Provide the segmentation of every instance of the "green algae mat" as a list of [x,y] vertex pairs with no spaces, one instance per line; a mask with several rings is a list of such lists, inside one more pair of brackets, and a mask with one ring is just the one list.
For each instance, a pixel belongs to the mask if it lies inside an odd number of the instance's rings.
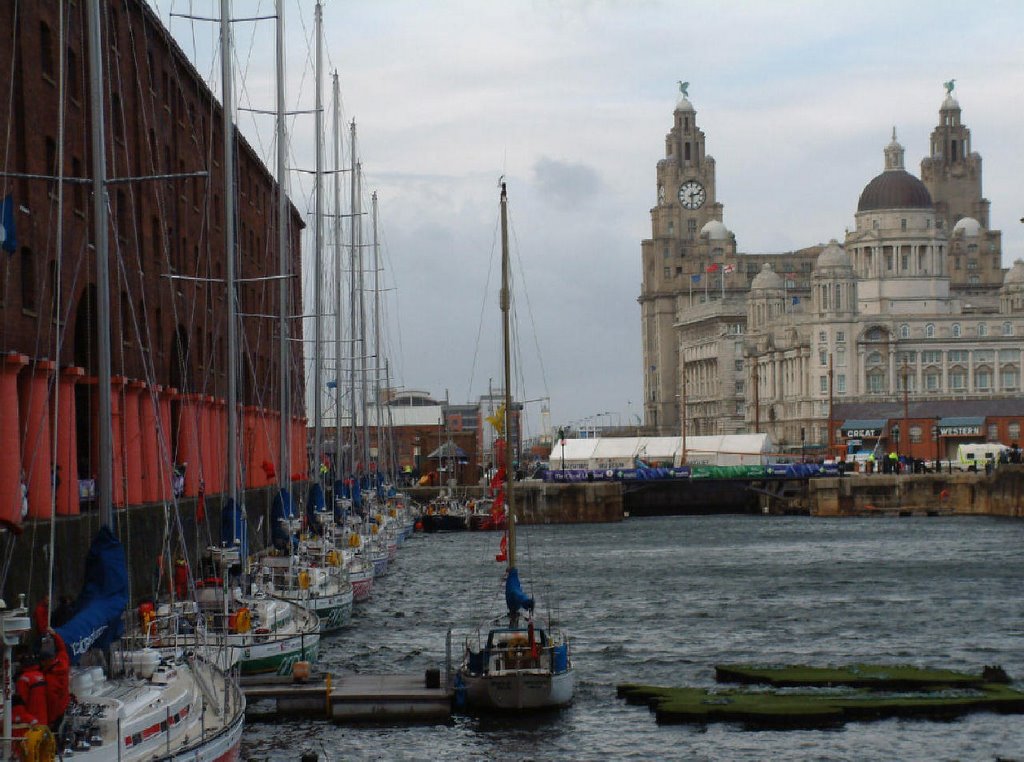
[[731,688],[662,687],[623,683],[617,687],[618,695],[629,703],[649,706],[659,724],[734,722],[757,728],[796,729],[838,726],[850,721],[866,721],[897,717],[942,720],[954,719],[970,712],[989,711],[1024,714],[1024,693],[1009,687],[1005,673],[1000,668],[986,668],[982,676],[959,672],[895,665],[859,665],[821,668],[798,666],[774,667],[735,665],[716,665],[716,680],[742,683],[745,687]]

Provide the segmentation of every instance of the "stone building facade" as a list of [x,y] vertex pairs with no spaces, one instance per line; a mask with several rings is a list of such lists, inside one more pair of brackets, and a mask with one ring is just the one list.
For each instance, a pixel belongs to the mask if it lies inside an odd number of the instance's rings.
[[[268,419],[279,406],[277,323],[262,316],[278,313],[278,281],[257,279],[277,275],[278,187],[259,156],[240,135],[236,144],[236,221],[224,220],[222,109],[216,97],[144,0],[105,0],[101,2],[109,211],[111,338],[116,423],[115,504],[145,502],[169,495],[167,474],[146,473],[146,464],[190,461],[185,494],[219,491],[224,475],[221,456],[226,391],[225,230],[235,224],[239,311],[250,316],[241,321],[240,403],[244,406],[243,431],[247,486],[264,485],[260,461],[277,457]],[[18,450],[40,506],[48,512],[49,438],[55,437],[74,454],[57,453],[65,486],[93,474],[96,460],[96,292],[91,193],[91,132],[86,3],[4,3],[0,23],[10,47],[0,59],[0,97],[9,107],[2,193],[11,207],[16,243],[0,264],[0,354],[26,359],[8,364],[3,378],[18,388],[15,405],[1,411],[0,428],[19,431]],[[55,369],[60,369],[63,401],[73,400],[71,431],[57,434],[26,413],[31,388],[44,397]],[[289,314],[301,314],[301,214],[289,203],[287,221],[293,273]],[[290,351],[294,379],[290,409],[299,417],[304,409],[302,342],[295,340]],[[293,420],[295,467],[306,472],[303,422]],[[58,501],[58,512],[77,512],[77,495]],[[168,442],[158,445],[150,435],[161,418]],[[292,337],[301,338],[301,320],[293,320]],[[65,120],[63,136],[57,131],[61,112]],[[65,11],[63,41],[58,11]]]
[[686,97],[677,104],[669,155],[658,164],[659,205],[652,210],[653,238],[642,243],[643,281],[641,296],[646,427],[662,434],[677,433],[685,426],[692,435],[766,430],[783,449],[826,448],[842,438],[831,413],[834,405],[911,398],[915,401],[994,398],[1021,393],[1019,337],[1024,329],[1024,313],[1013,303],[1024,282],[1024,264],[1002,270],[1000,232],[988,229],[989,203],[981,194],[981,157],[973,151],[957,100],[947,94],[919,180],[904,169],[904,150],[894,135],[884,150],[884,171],[865,186],[858,203],[855,228],[848,231],[842,245],[836,241],[784,254],[738,254],[734,237],[721,226],[722,204],[707,211],[715,221],[685,250],[673,245],[671,222],[687,215],[686,205],[660,192],[662,182],[686,182],[688,166],[679,164],[674,133],[696,117]]

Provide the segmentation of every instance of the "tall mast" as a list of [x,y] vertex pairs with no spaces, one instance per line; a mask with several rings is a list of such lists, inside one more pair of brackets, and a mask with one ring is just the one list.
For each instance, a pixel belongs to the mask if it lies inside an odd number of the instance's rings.
[[290,362],[289,326],[290,302],[289,296],[291,284],[287,277],[290,271],[287,198],[285,193],[287,148],[285,113],[284,30],[284,13],[283,0],[276,0],[276,74],[277,78],[276,101],[278,214],[279,282],[279,360],[280,422],[278,480],[279,488],[284,489],[289,488],[291,478],[290,453],[291,415]]
[[105,133],[103,79],[103,50],[101,46],[100,0],[90,0],[88,19],[91,121],[92,125],[91,143],[93,171],[93,217],[96,258],[97,315],[97,385],[99,442],[97,497],[101,525],[113,526],[112,499],[112,444],[110,306],[108,249],[108,228],[106,174]]
[[359,221],[356,211],[357,202],[356,145],[356,124],[353,118],[350,129],[350,160],[351,164],[350,181],[350,209],[351,213],[350,234],[350,320],[349,329],[350,333],[349,352],[350,416],[350,471],[355,474],[356,440],[356,351],[356,302],[355,298],[356,276],[357,228]]
[[322,146],[323,117],[322,108],[322,3],[318,0],[315,9],[315,35],[316,39],[315,72],[315,192],[315,206],[314,229],[315,233],[314,256],[314,335],[314,436],[312,481],[320,483],[320,468],[322,460],[322,320],[322,306],[321,289],[319,281],[322,271],[322,251],[323,241],[322,218],[323,209],[322,192],[323,153]]
[[[363,467],[369,472],[369,444],[367,414],[367,359],[365,295],[362,230],[361,221],[358,225],[357,247],[358,265],[359,338],[361,415],[362,420]],[[356,189],[360,213],[361,211],[361,162],[356,162]]]
[[334,460],[336,481],[341,478],[342,438],[342,365],[343,359],[342,314],[342,295],[343,277],[341,239],[341,148],[340,95],[339,78],[336,70],[333,76],[333,135],[332,140],[334,155],[334,253],[336,298],[334,314],[335,356],[335,455]]
[[374,392],[375,421],[377,448],[377,472],[380,473],[384,460],[383,454],[385,449],[382,443],[381,410],[380,398],[381,390],[380,375],[381,371],[380,354],[380,303],[378,217],[378,202],[376,190],[371,196],[372,216],[374,283]]
[[223,144],[226,282],[227,304],[227,342],[228,346],[227,367],[228,380],[227,397],[227,422],[228,426],[227,461],[228,492],[233,503],[238,506],[237,406],[238,352],[235,258],[234,127],[231,117],[232,99],[231,38],[229,14],[230,0],[221,0],[221,19],[220,24],[221,42]]
[[505,443],[504,462],[506,477],[505,498],[508,509],[508,569],[516,568],[516,520],[513,497],[514,474],[511,441],[512,404],[511,383],[509,263],[506,186],[502,181],[500,201],[501,222],[502,268],[502,282],[500,296],[500,306],[502,314],[505,419],[504,423]]

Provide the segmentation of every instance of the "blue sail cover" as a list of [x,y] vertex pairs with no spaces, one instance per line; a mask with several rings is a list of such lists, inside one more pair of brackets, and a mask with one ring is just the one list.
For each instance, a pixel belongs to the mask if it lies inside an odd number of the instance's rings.
[[75,609],[77,613],[64,625],[55,629],[65,643],[72,664],[77,664],[80,658],[92,647],[106,648],[123,634],[123,624],[122,615],[128,602],[128,574],[123,547],[108,526],[102,526],[93,541],[86,559],[84,581]]
[[234,547],[237,541],[241,558],[245,559],[248,555],[248,544],[247,517],[243,509],[239,506],[230,498],[225,504],[221,518],[221,546]]
[[533,611],[534,607],[534,599],[526,595],[522,589],[517,568],[510,568],[507,575],[505,596],[510,615],[515,615],[521,610]]

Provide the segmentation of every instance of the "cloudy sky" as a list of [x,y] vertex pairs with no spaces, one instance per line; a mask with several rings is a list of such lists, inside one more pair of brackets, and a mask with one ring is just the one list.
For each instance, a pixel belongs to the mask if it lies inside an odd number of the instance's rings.
[[[515,393],[528,404],[534,430],[547,403],[553,426],[584,420],[624,424],[641,411],[640,241],[650,233],[650,208],[656,201],[655,171],[683,79],[717,165],[718,199],[742,252],[780,252],[844,237],[863,186],[882,169],[882,151],[894,125],[906,150],[907,169],[917,174],[950,77],[983,165],[992,226],[1003,231],[1003,266],[1024,255],[1023,145],[1024,3],[1008,2],[754,2],[627,0],[533,0],[348,0],[323,7],[326,68],[339,71],[343,121],[356,120],[364,197],[377,190],[385,286],[386,344],[395,384],[459,402],[472,400],[500,381],[498,286],[498,178],[508,183],[521,383]],[[235,24],[239,106],[273,108],[273,23]],[[170,16],[173,12],[216,16],[216,4],[205,0],[150,0],[183,48],[219,93],[214,25]],[[313,2],[287,0],[289,109],[313,107]],[[292,167],[313,168],[314,118],[297,115],[290,120]],[[266,117],[238,116],[242,130],[273,167],[272,124]],[[312,211],[310,176],[296,173],[290,183],[297,208]],[[273,2],[234,2],[238,16],[272,13]],[[317,282],[307,266],[307,290]]]

